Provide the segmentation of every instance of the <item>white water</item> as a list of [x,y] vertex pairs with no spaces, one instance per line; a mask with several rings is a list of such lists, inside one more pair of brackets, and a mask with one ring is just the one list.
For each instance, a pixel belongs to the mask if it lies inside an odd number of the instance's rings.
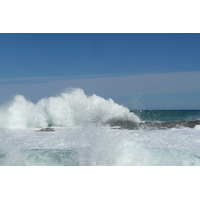
[[88,96],[84,94],[83,90],[79,89],[74,89],[67,93],[63,93],[59,96],[46,98],[42,99],[37,103],[35,104],[27,100],[21,95],[17,95],[12,102],[11,102],[6,106],[1,106],[0,111],[0,127],[5,128],[26,128],[45,127],[49,125],[66,127],[87,124],[91,122],[105,122],[108,120],[114,120],[118,119],[131,120],[138,122],[140,121],[138,117],[132,113],[126,108],[113,102],[113,100],[111,99],[106,100],[96,95]]
[[[132,113],[126,108],[115,103],[111,99],[107,100],[95,95],[90,96],[86,96],[81,89],[77,89],[64,93],[59,96],[47,98],[41,100],[35,104],[27,100],[22,96],[16,96],[13,101],[6,105],[0,107],[0,165],[200,165],[200,152],[199,125],[193,129],[187,128],[163,130],[122,130],[112,129],[97,122],[105,122],[108,120],[125,119],[140,121],[138,117]],[[51,125],[55,126],[56,132],[37,132],[36,130],[40,127]]]
[[151,131],[140,130],[136,131],[124,130],[114,130],[109,127],[95,126],[86,126],[88,127],[65,128],[56,128],[56,132],[38,132],[33,129],[0,129],[0,144],[1,148],[0,153],[0,165],[85,165],[166,165],[200,165],[200,153],[199,149],[200,143],[199,134],[199,130],[186,128],[182,129],[161,130]]

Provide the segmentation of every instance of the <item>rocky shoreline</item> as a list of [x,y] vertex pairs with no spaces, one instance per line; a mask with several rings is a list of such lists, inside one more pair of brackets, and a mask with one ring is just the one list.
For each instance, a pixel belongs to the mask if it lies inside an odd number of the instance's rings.
[[49,128],[42,128],[39,130],[36,131],[45,132],[55,131],[55,129],[53,128],[47,127]]
[[108,122],[109,125],[114,128],[121,129],[136,130],[140,129],[153,130],[163,130],[173,128],[177,128],[186,127],[193,128],[197,125],[200,125],[200,120],[197,120],[193,121],[177,121],[161,122],[157,123],[149,122],[149,121],[137,123],[132,121],[116,121]]

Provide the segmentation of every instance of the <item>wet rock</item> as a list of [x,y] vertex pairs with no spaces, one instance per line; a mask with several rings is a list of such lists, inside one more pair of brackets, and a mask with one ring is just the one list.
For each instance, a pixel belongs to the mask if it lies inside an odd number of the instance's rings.
[[125,129],[134,130],[143,129],[154,130],[158,129],[160,130],[173,128],[177,128],[186,127],[193,128],[197,125],[200,125],[200,120],[192,121],[175,121],[163,122],[157,123],[149,122],[149,121],[137,123],[132,121],[124,121],[120,120],[122,121],[116,121],[108,122],[108,124],[112,127],[118,128],[121,129]]
[[47,132],[51,131],[55,131],[55,129],[53,128],[43,128],[37,131]]

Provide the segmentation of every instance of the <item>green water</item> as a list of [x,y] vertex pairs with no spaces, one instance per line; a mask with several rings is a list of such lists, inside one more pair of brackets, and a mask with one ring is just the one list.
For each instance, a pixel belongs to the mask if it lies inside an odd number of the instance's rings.
[[200,110],[135,110],[130,112],[134,112],[142,121],[147,121],[156,122],[161,121],[159,122],[176,121],[189,121],[200,120]]

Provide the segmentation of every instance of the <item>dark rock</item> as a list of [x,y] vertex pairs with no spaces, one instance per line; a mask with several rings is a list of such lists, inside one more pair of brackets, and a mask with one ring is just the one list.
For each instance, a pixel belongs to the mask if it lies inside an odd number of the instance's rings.
[[38,131],[48,132],[51,131],[55,131],[55,129],[53,128],[43,128]]
[[192,121],[175,121],[163,122],[157,123],[149,122],[149,121],[137,123],[132,121],[124,121],[120,120],[122,121],[116,121],[108,122],[108,124],[112,127],[116,127],[120,129],[125,129],[134,130],[143,129],[154,130],[158,129],[160,130],[173,128],[177,128],[186,127],[193,128],[197,125],[200,125],[200,120]]

